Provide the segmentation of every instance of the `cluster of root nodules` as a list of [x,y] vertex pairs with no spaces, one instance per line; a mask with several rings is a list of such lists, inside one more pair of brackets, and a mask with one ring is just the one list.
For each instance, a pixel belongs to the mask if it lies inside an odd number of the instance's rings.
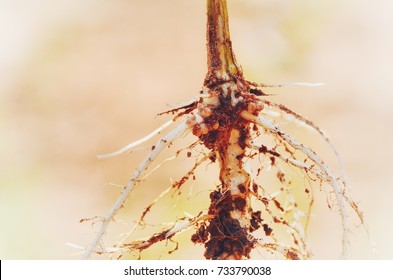
[[[173,183],[150,204],[146,207],[133,228],[118,244],[109,249],[97,249],[98,245],[90,246],[93,252],[118,252],[119,256],[125,252],[141,252],[155,244],[163,241],[175,244],[169,253],[176,251],[178,246],[175,236],[188,229],[194,229],[191,239],[194,244],[203,244],[205,248],[204,256],[208,259],[245,259],[255,256],[253,252],[265,258],[304,259],[312,257],[306,237],[310,214],[314,203],[313,189],[324,190],[327,194],[327,204],[340,215],[342,230],[342,255],[347,255],[348,235],[351,225],[352,216],[356,216],[360,224],[364,225],[363,217],[356,204],[346,195],[346,185],[342,175],[337,176],[315,152],[282,129],[278,124],[283,121],[298,124],[313,131],[325,140],[332,150],[336,153],[325,134],[310,121],[282,105],[271,102],[261,90],[263,86],[237,78],[212,84],[207,82],[197,98],[182,106],[168,112],[175,115],[171,123],[165,124],[146,138],[152,138],[171,125],[175,125],[174,129],[157,141],[150,153],[138,168],[111,212],[104,220],[101,233],[106,232],[106,226],[122,206],[132,189],[146,178],[149,167],[156,159],[160,152],[170,146],[175,146],[174,141],[191,131],[194,137],[193,144],[177,151],[174,157],[184,154],[196,161],[186,174]],[[181,188],[189,181],[197,180],[195,173],[202,165],[206,168],[213,164],[219,165],[219,178],[211,178],[210,206],[206,209],[198,209],[193,213],[177,218],[175,222],[146,238],[130,242],[126,242],[136,228],[145,228],[147,224],[145,220],[159,200],[169,193],[180,193]],[[125,147],[122,152],[145,141],[141,139]],[[163,165],[164,161],[150,172]],[[101,240],[101,236],[97,236],[97,243]]]
[[[192,127],[194,135],[198,136],[201,141],[214,155],[220,167],[220,186],[210,194],[211,203],[208,212],[209,218],[201,222],[196,232],[192,237],[192,242],[205,244],[205,258],[210,259],[241,259],[250,258],[251,251],[256,247],[262,247],[272,252],[283,254],[284,258],[296,259],[309,257],[309,253],[305,245],[304,238],[291,222],[281,217],[288,214],[277,199],[260,194],[261,189],[257,184],[255,174],[245,168],[246,162],[256,158],[260,159],[267,156],[273,158],[271,165],[275,164],[275,157],[278,153],[262,145],[258,146],[255,142],[261,132],[255,120],[261,113],[265,106],[262,91],[244,81],[232,81],[208,87],[202,92],[202,96],[196,105],[196,111],[189,116],[187,122]],[[290,246],[279,244],[273,231],[280,228],[272,224],[278,224],[288,228],[291,236]],[[261,240],[252,234],[260,228],[262,232]],[[280,183],[285,183],[284,175],[280,175]],[[261,170],[262,166],[260,164],[257,169]],[[283,243],[288,245],[288,239]],[[254,204],[257,209],[252,209]]]

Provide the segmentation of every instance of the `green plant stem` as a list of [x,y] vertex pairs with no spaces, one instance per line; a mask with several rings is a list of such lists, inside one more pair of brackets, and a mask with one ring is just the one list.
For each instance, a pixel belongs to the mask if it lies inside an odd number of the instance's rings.
[[228,19],[227,4],[227,0],[207,0],[207,50],[208,72],[205,81],[205,86],[207,86],[213,82],[213,83],[232,80],[238,76],[242,76],[242,73],[236,62],[235,56],[232,50],[232,44],[230,38]]

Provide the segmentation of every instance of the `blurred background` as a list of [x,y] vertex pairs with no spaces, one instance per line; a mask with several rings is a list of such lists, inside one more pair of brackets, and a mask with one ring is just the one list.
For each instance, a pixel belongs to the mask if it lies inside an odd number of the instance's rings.
[[[125,184],[147,150],[106,160],[97,160],[96,155],[114,150],[148,133],[167,120],[170,116],[155,117],[159,113],[168,109],[168,104],[186,101],[196,95],[201,88],[206,70],[205,31],[205,0],[153,0],[149,1],[119,0],[52,1],[0,0],[0,259],[79,259],[78,250],[65,245],[71,243],[86,246],[91,241],[98,226],[79,222],[83,218],[105,215],[119,194],[119,189],[113,184]],[[393,211],[392,143],[393,104],[392,85],[393,46],[392,21],[393,5],[391,1],[340,0],[246,0],[229,0],[229,15],[234,52],[248,80],[267,83],[302,81],[327,83],[321,88],[286,88],[266,90],[278,94],[271,99],[284,104],[312,120],[327,132],[341,155],[351,186],[351,195],[360,205],[377,248],[377,259],[393,259],[393,220],[390,216]],[[182,175],[182,161],[176,161],[156,172],[150,184],[141,186],[133,196],[123,217],[138,213],[173,180]],[[340,242],[332,246],[328,239],[338,235],[339,227],[326,227],[330,223],[316,204],[311,242],[315,258],[338,258]],[[350,258],[361,259],[373,258],[364,233],[354,229]],[[202,247],[186,243],[174,254],[162,258],[202,258]],[[197,190],[198,184],[211,186],[216,179],[213,170],[203,174],[193,188]],[[208,205],[208,192],[194,200],[195,214]],[[156,212],[170,216],[159,220],[169,221],[174,207],[163,204]],[[127,226],[118,221],[111,227],[121,232]],[[148,252],[145,258],[157,258],[157,252]]]

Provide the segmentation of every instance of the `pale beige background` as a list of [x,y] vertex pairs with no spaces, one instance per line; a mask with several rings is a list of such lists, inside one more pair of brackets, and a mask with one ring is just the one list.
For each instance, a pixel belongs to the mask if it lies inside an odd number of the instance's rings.
[[[79,224],[80,219],[106,213],[119,192],[107,183],[123,184],[145,152],[99,162],[94,155],[115,149],[151,131],[168,117],[154,118],[156,114],[167,109],[167,104],[188,100],[200,90],[205,72],[205,0],[109,1],[98,0],[44,1],[0,0],[0,259],[78,259],[77,251],[65,245],[66,242],[85,245],[92,239],[95,230],[89,223]],[[393,259],[393,222],[391,216],[393,210],[392,147],[393,97],[392,93],[393,5],[390,1],[286,0],[229,0],[231,30],[234,49],[248,79],[263,82],[304,81],[327,83],[323,88],[293,88],[273,90],[281,95],[274,98],[312,119],[329,134],[340,152],[352,186],[352,196],[360,203],[377,247],[377,258]],[[316,258],[336,258],[338,249],[328,242],[331,235],[337,234],[337,228],[321,230],[325,222],[323,216],[316,216],[312,242]],[[372,258],[369,249],[364,243],[364,236],[353,235],[351,258]],[[201,247],[186,246],[170,258],[201,258]],[[164,169],[156,180],[162,182],[179,173],[176,167]],[[146,202],[139,197],[130,208],[140,210]],[[158,191],[139,192],[149,201]],[[146,256],[154,259],[154,252]]]

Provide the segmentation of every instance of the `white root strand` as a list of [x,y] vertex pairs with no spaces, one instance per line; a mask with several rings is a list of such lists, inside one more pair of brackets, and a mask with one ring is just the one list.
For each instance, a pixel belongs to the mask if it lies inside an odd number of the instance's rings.
[[319,83],[301,82],[285,82],[287,83],[274,84],[256,83],[250,83],[253,85],[259,87],[271,87],[269,88],[278,87],[294,86],[307,87],[316,87],[325,85],[325,83],[317,82]]
[[114,152],[105,154],[98,155],[97,158],[101,159],[106,158],[114,157],[120,155],[129,151],[133,148],[149,140],[153,137],[157,135],[170,125],[174,123],[173,119],[168,121],[149,134],[142,138],[135,141],[134,141],[126,146]]
[[[329,138],[323,130],[322,130],[312,122],[288,108],[283,105],[261,99],[267,106],[277,109],[279,111],[269,111],[265,109],[261,113],[268,115],[275,118],[280,117],[284,119],[299,125],[308,129],[312,129],[320,135],[328,145],[333,152],[336,157],[338,164],[340,172],[340,178],[345,186],[347,190],[351,188],[347,179],[346,176],[341,158],[335,147],[331,142]],[[367,233],[369,241],[374,251],[375,249],[374,241],[373,241],[370,235],[369,230],[367,225],[363,219],[362,213],[356,208],[356,212],[363,226]],[[343,194],[345,199],[350,205],[354,204],[353,200],[348,197],[347,195]],[[321,177],[318,178],[322,179]]]
[[[131,234],[133,234],[137,227],[141,224],[143,220],[141,218],[132,228],[128,233],[124,234],[124,235],[122,238],[114,247],[119,248]],[[150,203],[148,207],[152,207],[164,196],[172,189],[172,185],[165,190],[156,198]]]
[[[184,231],[194,225],[201,220],[208,219],[209,215],[205,213],[201,212],[200,214],[187,220],[179,221],[175,222],[165,235],[165,239],[169,239],[173,237],[183,231]],[[127,248],[130,249],[138,249],[149,246],[153,245],[154,243],[149,242],[149,237],[148,239],[135,241],[128,245]]]
[[[318,178],[324,181],[326,181],[326,176],[323,175],[320,171],[316,169],[311,167],[312,166],[307,165],[302,162],[291,157],[288,157],[281,154],[277,152],[276,151],[274,156],[280,159],[284,162],[289,163],[293,166],[303,170],[303,169],[308,171],[314,175]],[[252,144],[251,148],[257,150],[261,147],[261,144],[257,143],[254,139],[253,142],[253,146]]]
[[[159,154],[164,148],[171,144],[172,141],[181,136],[185,133],[188,127],[186,123],[182,122],[180,125],[169,133],[163,138],[158,141],[154,148],[151,152],[144,160],[137,169],[119,197],[105,218],[103,218],[101,227],[94,240],[88,247],[82,258],[87,259],[93,252],[102,238],[105,233],[110,222],[118,211],[122,206],[129,195],[134,186],[138,183],[138,179],[143,172],[147,169],[150,164]],[[169,122],[165,124],[168,125]],[[162,129],[162,125],[160,128]]]
[[348,220],[348,213],[346,207],[346,200],[344,194],[344,190],[342,189],[331,171],[319,157],[318,155],[309,148],[305,146],[287,134],[282,130],[276,126],[269,120],[261,116],[257,117],[253,115],[246,111],[242,111],[241,115],[244,119],[249,120],[263,127],[272,133],[276,134],[288,143],[294,148],[303,152],[307,156],[316,164],[317,164],[326,175],[327,177],[324,181],[330,184],[332,187],[338,202],[339,207],[342,220],[343,235],[342,240],[342,256],[345,257],[347,256],[348,244],[349,227]]
[[274,111],[270,111],[264,110],[261,112],[269,115],[273,117],[282,117],[282,118],[299,125],[308,129],[312,128],[316,132],[321,136],[328,145],[333,152],[337,160],[340,172],[340,176],[346,186],[349,187],[344,170],[341,158],[335,147],[331,142],[329,138],[323,130],[322,130],[311,121],[298,114],[286,107],[282,105],[272,102],[267,102],[263,100],[266,105],[270,107],[274,108],[278,110],[278,112]]

